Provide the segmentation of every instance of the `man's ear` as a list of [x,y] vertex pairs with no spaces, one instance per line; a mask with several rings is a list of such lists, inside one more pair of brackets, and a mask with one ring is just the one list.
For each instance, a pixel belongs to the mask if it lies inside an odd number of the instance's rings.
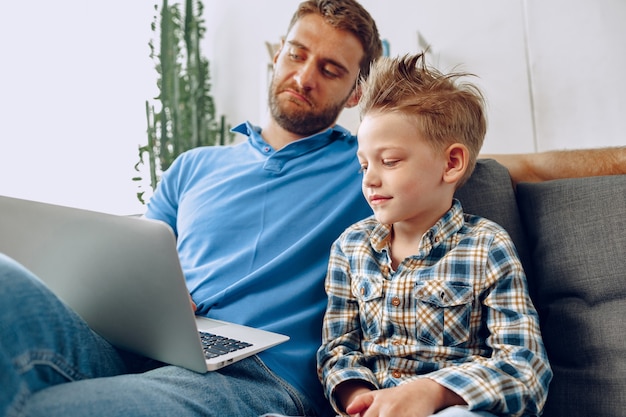
[[359,102],[361,95],[361,89],[360,82],[353,90],[350,96],[346,102],[344,106],[346,108],[351,108],[356,106]]
[[445,150],[446,163],[446,167],[443,178],[444,182],[449,183],[457,183],[462,179],[468,167],[469,161],[469,151],[465,145],[458,143],[454,143]]

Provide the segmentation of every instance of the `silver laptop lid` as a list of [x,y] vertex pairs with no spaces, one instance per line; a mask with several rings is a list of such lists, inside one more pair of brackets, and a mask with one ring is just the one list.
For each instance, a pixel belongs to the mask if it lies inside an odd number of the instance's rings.
[[162,356],[163,352],[177,351],[180,359],[175,364],[202,372],[206,370],[193,314],[175,246],[175,238],[169,226],[161,222],[138,218],[113,215],[0,196],[0,251],[15,259],[35,274],[86,321],[90,327],[118,347],[171,363],[171,358]]

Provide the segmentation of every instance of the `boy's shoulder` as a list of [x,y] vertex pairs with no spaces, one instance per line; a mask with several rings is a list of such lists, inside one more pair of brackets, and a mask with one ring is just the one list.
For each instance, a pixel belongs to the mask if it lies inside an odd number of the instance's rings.
[[348,235],[357,233],[370,232],[376,228],[380,223],[375,219],[374,214],[365,218],[354,223],[347,228],[345,230],[342,235]]
[[374,230],[382,225],[377,221],[373,215],[361,220],[351,225],[345,229],[338,239],[339,241],[346,242],[350,242],[362,240],[370,237]]
[[499,224],[494,221],[484,217],[464,212],[464,222],[466,226],[479,230],[487,232],[491,231],[495,233],[497,232],[504,231],[506,230]]
[[461,233],[468,237],[478,237],[487,238],[494,243],[498,242],[500,243],[512,244],[512,240],[505,228],[498,223],[494,221],[484,217],[467,213],[464,213],[464,225]]

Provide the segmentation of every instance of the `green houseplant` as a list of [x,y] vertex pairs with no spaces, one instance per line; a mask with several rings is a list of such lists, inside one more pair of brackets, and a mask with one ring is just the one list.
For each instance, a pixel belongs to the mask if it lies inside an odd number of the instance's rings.
[[[169,4],[167,0],[163,0],[161,7],[155,6],[155,15],[152,25],[152,31],[159,40],[159,47],[155,47],[154,38],[149,42],[150,56],[154,61],[158,76],[157,83],[159,94],[155,99],[159,107],[147,100],[145,104],[147,123],[147,144],[139,146],[139,159],[135,166],[136,172],[141,172],[142,166],[147,165],[149,170],[150,188],[154,191],[160,178],[160,173],[166,170],[177,156],[187,150],[200,146],[224,145],[233,141],[233,135],[223,115],[217,118],[214,100],[210,93],[211,86],[208,60],[203,57],[200,51],[200,43],[204,35],[205,29],[202,17],[203,5],[200,0],[184,0],[184,14],[182,14],[178,3]],[[139,174],[132,179],[139,182],[137,198],[145,204],[145,191],[140,183],[144,180]]]

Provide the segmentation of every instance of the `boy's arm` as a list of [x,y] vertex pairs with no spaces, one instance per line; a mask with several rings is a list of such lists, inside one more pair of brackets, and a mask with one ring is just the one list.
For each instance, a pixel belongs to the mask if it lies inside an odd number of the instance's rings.
[[343,252],[339,240],[332,245],[325,288],[328,298],[328,303],[324,318],[322,330],[322,343],[317,353],[318,376],[324,388],[326,395],[336,412],[342,412],[348,401],[347,398],[352,396],[352,386],[367,387],[374,390],[377,386],[376,379],[371,371],[361,364],[363,356],[360,350],[361,342],[361,333],[359,311],[359,305],[351,291],[351,282],[349,270],[349,261]]
[[[348,406],[352,404],[355,399],[360,395],[369,393],[376,389],[363,380],[349,380],[339,384],[335,389],[335,397],[337,405],[341,410],[345,411]],[[354,412],[349,413],[351,414],[356,414],[361,412],[361,410]]]
[[594,176],[626,174],[626,146],[622,147],[611,147],[592,149],[566,150],[559,150],[534,153],[508,154],[485,154],[478,157],[494,159],[506,167],[509,171],[514,185],[521,182],[538,182],[556,179]]

